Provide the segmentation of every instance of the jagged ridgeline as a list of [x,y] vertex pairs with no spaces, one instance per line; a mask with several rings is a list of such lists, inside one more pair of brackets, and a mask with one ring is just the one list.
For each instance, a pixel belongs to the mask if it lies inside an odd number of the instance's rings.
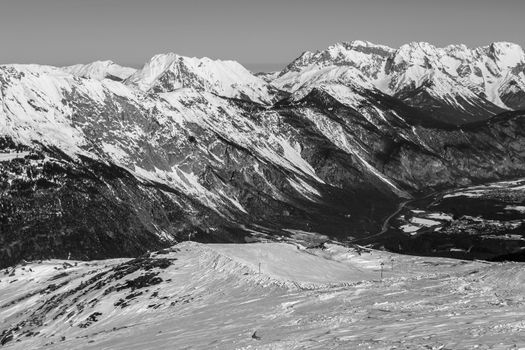
[[190,238],[204,242],[238,242],[318,233],[342,241],[368,237],[384,230],[384,220],[397,210],[400,203],[439,190],[525,176],[523,114],[519,110],[525,106],[525,56],[521,47],[503,42],[476,49],[453,45],[442,49],[418,42],[395,49],[363,42],[337,44],[324,51],[303,54],[279,73],[254,75],[236,62],[191,58],[170,54],[155,56],[139,70],[122,67],[110,61],[61,68],[35,65],[0,65],[0,267],[23,260],[52,257],[85,259],[132,256]]

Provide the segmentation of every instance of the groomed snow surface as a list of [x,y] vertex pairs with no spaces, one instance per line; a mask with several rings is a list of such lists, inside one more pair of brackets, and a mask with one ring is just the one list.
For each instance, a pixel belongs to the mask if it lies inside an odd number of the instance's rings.
[[[521,263],[489,263],[438,258],[412,257],[329,244],[323,248],[307,249],[302,246],[284,243],[260,243],[237,245],[185,243],[141,260],[122,259],[93,262],[54,261],[34,262],[5,270],[0,276],[0,332],[11,329],[4,335],[5,349],[339,349],[525,349],[525,269]],[[384,270],[381,280],[381,262]]]

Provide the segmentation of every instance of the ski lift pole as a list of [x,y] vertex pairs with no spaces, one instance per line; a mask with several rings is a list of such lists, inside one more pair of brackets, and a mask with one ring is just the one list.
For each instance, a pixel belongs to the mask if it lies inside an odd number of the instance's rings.
[[383,276],[383,272],[384,262],[381,262],[380,265],[380,278],[382,281]]

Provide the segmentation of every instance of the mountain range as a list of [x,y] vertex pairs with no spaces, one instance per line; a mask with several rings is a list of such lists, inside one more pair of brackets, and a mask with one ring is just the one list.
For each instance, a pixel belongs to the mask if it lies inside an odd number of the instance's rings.
[[[411,43],[396,49],[361,41],[336,44],[323,51],[305,52],[279,72],[253,74],[237,62],[185,57],[172,53],[156,55],[140,69],[122,67],[110,61],[64,67],[13,64],[0,66],[0,266],[7,266],[25,259],[60,258],[91,259],[132,256],[188,239],[204,242],[245,242],[261,240],[309,239],[320,235],[339,241],[353,242],[388,231],[388,218],[406,203],[437,192],[496,181],[524,177],[525,53],[518,45],[501,42],[471,50],[462,44],[438,48],[426,43]],[[505,245],[493,256],[511,254],[525,246],[520,236],[510,252]]]

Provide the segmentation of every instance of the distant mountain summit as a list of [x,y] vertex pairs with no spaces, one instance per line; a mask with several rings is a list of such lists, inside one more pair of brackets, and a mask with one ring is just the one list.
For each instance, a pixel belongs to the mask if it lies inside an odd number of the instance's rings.
[[79,64],[71,66],[62,67],[63,70],[74,75],[85,78],[91,78],[99,80],[106,79],[110,79],[120,81],[124,80],[134,73],[136,69],[128,67],[124,67],[117,64],[109,60],[105,61],[97,61],[87,64]]
[[133,74],[126,80],[126,84],[134,86],[143,91],[168,92],[183,88],[190,88],[202,91],[207,91],[224,97],[244,99],[259,103],[268,104],[272,102],[275,89],[264,80],[255,76],[239,63],[235,61],[212,60],[208,58],[193,58],[182,56],[172,53],[155,55],[144,67]]
[[290,92],[321,85],[326,86],[332,84],[358,84],[368,89],[373,88],[399,99],[412,106],[424,109],[449,122],[465,122],[482,118],[504,111],[525,108],[523,97],[525,89],[525,53],[521,47],[513,43],[500,42],[474,49],[470,49],[463,45],[451,45],[444,48],[437,48],[430,44],[413,42],[396,49],[361,41],[336,44],[322,51],[304,53],[286,67],[272,83],[277,87]]

